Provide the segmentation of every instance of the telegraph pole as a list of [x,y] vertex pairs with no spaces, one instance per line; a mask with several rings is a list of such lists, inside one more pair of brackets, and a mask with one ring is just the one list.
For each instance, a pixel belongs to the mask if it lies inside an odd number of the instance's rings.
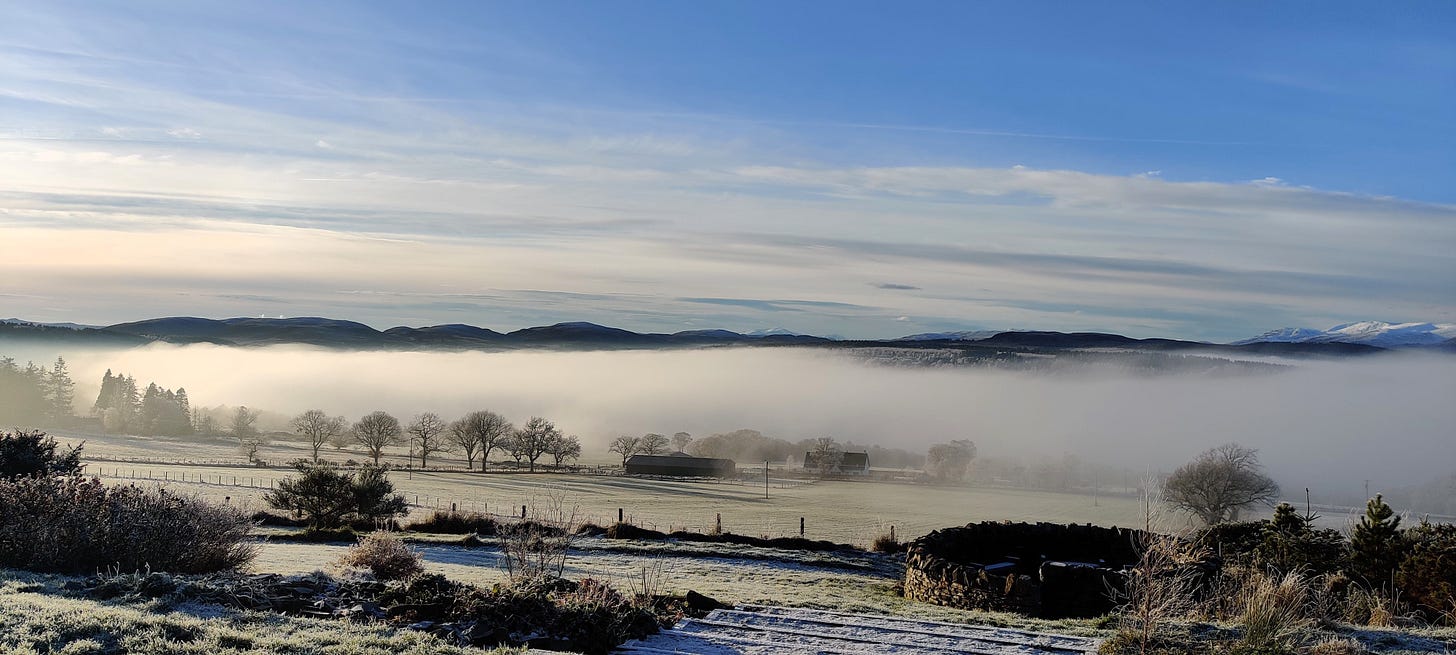
[[765,499],[769,499],[769,460],[764,460],[764,489]]

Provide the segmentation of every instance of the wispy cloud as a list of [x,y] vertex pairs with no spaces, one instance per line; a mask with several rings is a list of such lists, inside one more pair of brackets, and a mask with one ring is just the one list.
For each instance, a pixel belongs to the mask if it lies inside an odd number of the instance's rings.
[[[1176,161],[1152,159],[1120,175],[1066,167],[994,166],[943,156],[827,148],[810,133],[883,132],[1065,142],[1158,144],[1164,153],[1247,148],[1248,142],[1135,133],[982,129],[857,121],[801,121],[651,105],[586,103],[479,90],[512,88],[527,76],[588,76],[591,66],[518,39],[430,43],[416,34],[391,31],[377,44],[370,11],[276,47],[257,33],[231,27],[188,36],[184,57],[148,37],[173,25],[117,15],[114,21],[74,21],[64,12],[29,7],[0,33],[0,105],[12,110],[0,125],[0,227],[5,230],[0,286],[22,318],[97,322],[171,313],[256,314],[256,306],[290,303],[306,313],[330,313],[380,324],[466,321],[502,328],[582,318],[640,329],[775,327],[863,336],[976,327],[1099,329],[1216,338],[1238,338],[1289,322],[1318,325],[1331,319],[1456,320],[1456,303],[1447,281],[1456,275],[1456,206],[1301,186],[1298,174],[1276,169],[1231,179],[1178,178]],[[457,61],[458,49],[479,47],[497,67],[475,72]]]

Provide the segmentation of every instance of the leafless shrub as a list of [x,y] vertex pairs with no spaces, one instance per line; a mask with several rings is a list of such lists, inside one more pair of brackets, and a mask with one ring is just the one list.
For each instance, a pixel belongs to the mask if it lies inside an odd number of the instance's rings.
[[522,583],[549,576],[559,577],[563,575],[567,553],[577,537],[578,520],[576,507],[566,508],[562,495],[549,495],[529,504],[527,517],[512,525],[498,527],[497,534],[507,572],[513,582]]
[[403,542],[396,534],[386,531],[375,531],[366,536],[357,544],[344,553],[338,561],[339,565],[350,568],[367,569],[379,580],[402,580],[412,578],[423,573],[422,559],[418,552]]
[[663,584],[665,567],[663,561],[659,559],[653,561],[651,565],[640,566],[637,574],[632,580],[631,588],[634,593],[634,599],[645,606],[653,603],[655,598],[661,595],[661,589]]
[[1136,537],[1140,560],[1133,568],[1120,595],[1122,602],[1118,634],[1115,639],[1120,648],[1132,650],[1142,655],[1158,652],[1160,643],[1168,636],[1169,624],[1192,613],[1196,607],[1196,593],[1199,585],[1200,571],[1196,565],[1208,558],[1208,550],[1192,541],[1168,534],[1154,532],[1165,510],[1153,485],[1148,484],[1144,499],[1144,530]]

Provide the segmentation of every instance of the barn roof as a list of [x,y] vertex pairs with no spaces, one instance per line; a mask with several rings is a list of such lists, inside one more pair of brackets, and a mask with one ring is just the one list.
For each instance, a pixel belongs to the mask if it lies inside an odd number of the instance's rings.
[[692,457],[678,454],[672,455],[633,455],[626,462],[628,466],[667,466],[687,468],[718,469],[727,466],[736,466],[735,461],[728,459]]

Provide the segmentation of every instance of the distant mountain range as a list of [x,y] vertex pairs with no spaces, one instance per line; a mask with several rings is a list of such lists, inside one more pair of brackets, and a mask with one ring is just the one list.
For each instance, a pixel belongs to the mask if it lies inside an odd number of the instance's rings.
[[504,333],[466,324],[391,328],[381,331],[358,322],[317,317],[212,319],[189,317],[166,317],[99,327],[68,323],[48,324],[12,319],[0,319],[0,338],[52,340],[103,345],[139,345],[152,342],[203,343],[237,346],[300,344],[349,349],[444,349],[453,350],[677,348],[728,345],[773,346],[797,345],[830,348],[941,348],[1017,350],[1109,349],[1155,351],[1203,351],[1279,355],[1345,355],[1370,353],[1392,348],[1421,347],[1456,351],[1456,325],[1420,323],[1394,324],[1375,322],[1351,323],[1323,331],[1289,327],[1228,345],[1172,339],[1137,339],[1109,333],[1030,331],[971,331],[916,334],[889,340],[843,340],[794,333],[780,329],[741,333],[718,329],[692,330],[673,333],[641,333],[584,322],[567,322]]
[[1456,343],[1456,324],[1412,323],[1395,324],[1378,321],[1365,321],[1338,325],[1326,330],[1303,328],[1284,328],[1268,332],[1254,338],[1236,342],[1236,345],[1255,343],[1354,343],[1389,348],[1451,346]]
[[241,346],[297,344],[360,349],[425,348],[463,349],[564,348],[629,348],[680,347],[738,343],[773,345],[829,342],[825,338],[785,333],[741,334],[725,330],[694,330],[668,334],[636,332],[584,322],[567,322],[504,333],[470,325],[452,324],[414,328],[402,326],[380,331],[358,322],[317,317],[208,319],[192,317],[168,317],[97,327],[34,323],[13,319],[0,323],[0,336],[50,338],[72,341],[91,339],[108,342],[127,341],[139,344],[151,342],[196,343]]

